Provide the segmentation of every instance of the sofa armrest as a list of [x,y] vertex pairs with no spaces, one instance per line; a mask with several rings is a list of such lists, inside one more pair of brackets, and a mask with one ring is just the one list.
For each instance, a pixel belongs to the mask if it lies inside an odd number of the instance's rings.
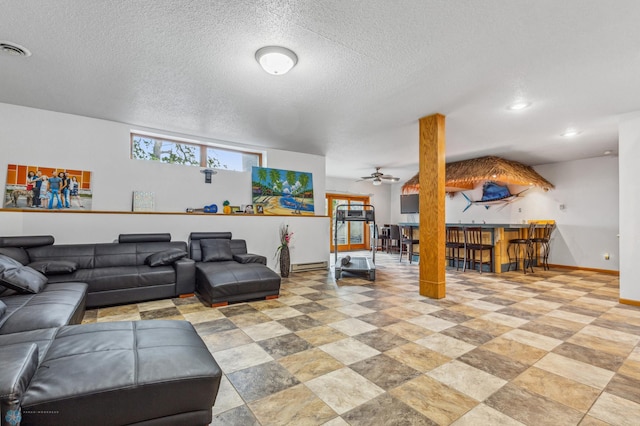
[[195,261],[188,258],[183,258],[174,262],[173,265],[176,271],[176,294],[178,295],[195,293]]
[[253,263],[257,263],[261,264],[266,265],[267,261],[266,257],[261,255],[253,254],[234,254],[233,259],[237,262],[242,264]]
[[38,349],[36,344],[31,343],[29,344],[19,344],[0,347],[0,400],[2,425],[19,425],[21,416],[21,403],[22,397],[35,373],[38,366]]

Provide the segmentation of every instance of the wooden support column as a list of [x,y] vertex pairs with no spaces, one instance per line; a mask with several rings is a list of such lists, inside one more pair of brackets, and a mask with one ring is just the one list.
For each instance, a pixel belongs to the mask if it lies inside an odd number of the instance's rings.
[[419,123],[420,142],[419,151],[419,204],[420,242],[419,291],[421,295],[433,298],[444,298],[446,294],[445,271],[445,139],[445,116],[438,114],[420,118]]

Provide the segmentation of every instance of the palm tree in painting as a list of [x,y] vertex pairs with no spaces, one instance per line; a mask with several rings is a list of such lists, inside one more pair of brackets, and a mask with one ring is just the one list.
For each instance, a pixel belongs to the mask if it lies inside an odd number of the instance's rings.
[[261,184],[265,186],[266,186],[268,173],[266,168],[258,168],[257,170],[257,174],[260,185]]
[[274,191],[278,193],[277,195],[281,195],[282,191],[282,183],[280,179],[280,174],[279,170],[275,169],[270,169],[269,172],[269,178],[271,181],[271,186],[274,190]]

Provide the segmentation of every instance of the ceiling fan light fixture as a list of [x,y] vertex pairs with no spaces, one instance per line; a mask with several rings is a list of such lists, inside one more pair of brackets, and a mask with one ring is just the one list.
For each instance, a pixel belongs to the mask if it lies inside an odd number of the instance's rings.
[[273,75],[282,75],[288,72],[297,64],[298,58],[294,52],[284,47],[278,46],[265,46],[256,51],[255,57],[257,61],[266,72]]
[[375,178],[372,182],[374,186],[378,186],[382,185],[382,180],[379,178]]

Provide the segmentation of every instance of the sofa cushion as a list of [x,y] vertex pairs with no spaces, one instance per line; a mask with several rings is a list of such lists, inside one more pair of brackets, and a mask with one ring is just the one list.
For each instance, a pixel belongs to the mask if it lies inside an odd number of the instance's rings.
[[184,250],[176,249],[170,249],[159,252],[151,254],[146,259],[144,263],[152,267],[169,265],[174,263],[174,262],[187,256],[187,254]]
[[32,268],[41,273],[47,275],[63,274],[70,273],[74,272],[77,268],[77,263],[72,261],[58,260],[47,260],[45,261],[39,261],[33,262],[27,265],[28,267]]
[[7,309],[6,303],[5,305],[0,299],[0,319],[4,315]]
[[86,283],[70,282],[69,283],[49,284],[39,294],[17,294],[1,299],[7,305],[7,310],[4,316],[0,317],[0,335],[10,334],[33,330],[44,329],[71,324],[81,323],[85,310],[85,302],[87,287]]
[[231,249],[231,244],[229,239],[205,239],[200,241],[202,252],[202,261],[205,262],[228,261],[233,260],[233,253]]
[[39,293],[47,282],[47,277],[35,270],[22,264],[14,259],[4,255],[0,255],[0,283],[4,286],[19,292],[32,293]]
[[25,249],[21,247],[0,247],[0,254],[5,255],[14,259],[18,261],[24,265],[28,264],[30,261],[29,255]]

